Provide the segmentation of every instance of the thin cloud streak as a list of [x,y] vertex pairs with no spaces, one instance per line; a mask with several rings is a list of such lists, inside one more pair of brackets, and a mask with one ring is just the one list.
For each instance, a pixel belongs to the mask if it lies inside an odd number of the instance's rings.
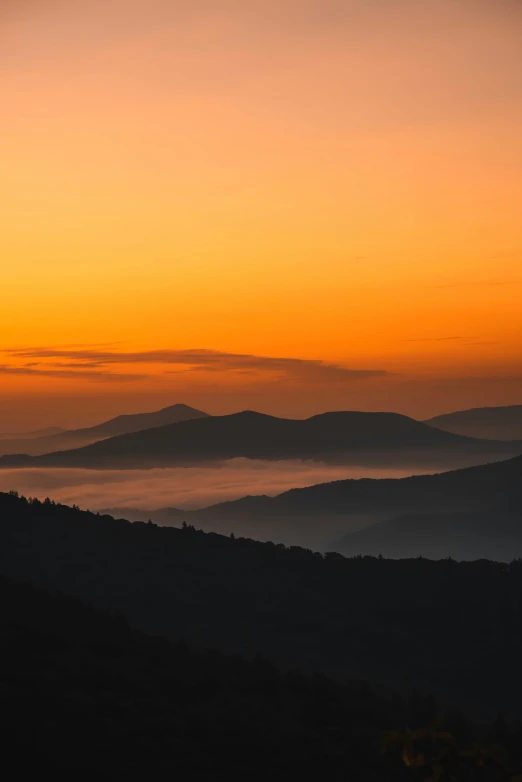
[[93,381],[106,382],[131,382],[145,378],[146,376],[142,374],[118,373],[109,372],[105,371],[101,372],[82,368],[74,369],[69,369],[37,368],[33,365],[19,366],[0,365],[0,375],[47,377],[62,379],[76,379],[81,378]]
[[434,288],[441,289],[463,287],[485,287],[510,286],[521,285],[520,281],[512,280],[503,280],[499,281],[465,281],[442,284],[435,285]]
[[425,338],[415,338],[405,339],[401,342],[433,342],[452,341],[456,341],[464,339],[471,339],[471,337],[469,338],[458,336],[453,336],[449,337],[445,337]]
[[100,367],[112,365],[133,365],[154,364],[173,365],[187,367],[184,372],[237,372],[241,373],[258,371],[273,372],[286,377],[313,382],[344,382],[352,380],[388,376],[389,372],[382,369],[354,369],[320,360],[238,354],[206,349],[176,350],[158,350],[126,352],[66,349],[51,347],[5,349],[4,353],[17,358],[44,360],[63,359],[67,361],[55,366],[75,367],[77,363],[79,373],[87,367]]

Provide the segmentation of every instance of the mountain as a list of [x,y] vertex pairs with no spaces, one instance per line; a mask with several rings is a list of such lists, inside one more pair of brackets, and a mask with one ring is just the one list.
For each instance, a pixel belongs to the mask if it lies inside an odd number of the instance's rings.
[[432,559],[441,559],[449,557],[458,561],[488,559],[507,562],[522,557],[522,509],[514,513],[458,513],[441,515],[427,514],[416,514],[408,515],[375,524],[365,529],[349,533],[335,544],[335,549],[348,556],[369,555],[390,558],[426,557]]
[[144,430],[185,421],[210,417],[208,414],[183,404],[175,404],[154,412],[118,416],[103,423],[86,429],[74,430],[73,434],[85,434],[100,439],[131,433],[135,433]]
[[[364,679],[378,686],[410,691],[413,687],[474,709],[476,715],[500,711],[522,716],[520,653],[522,646],[522,565],[485,562],[462,563],[416,559],[397,561],[371,558],[347,559],[339,554],[321,555],[312,551],[200,532],[190,526],[180,529],[114,519],[53,504],[0,494],[0,574],[36,587],[73,596],[101,610],[120,615],[136,630],[177,640],[181,638],[196,648],[212,648],[251,659],[260,655],[287,670],[317,671],[342,679]],[[113,709],[127,686],[118,674],[106,674],[102,666],[91,685],[105,690],[103,715],[117,732],[118,720]],[[66,689],[72,725],[77,712],[87,718],[93,702],[76,694],[86,681],[71,672]],[[133,654],[119,652],[117,643],[104,652],[94,631],[85,654],[104,656],[126,669],[135,665]],[[34,691],[29,665],[21,659],[20,704]],[[62,660],[63,647],[41,634],[54,660]],[[29,637],[24,647],[17,647],[28,661],[34,644]],[[92,660],[78,649],[81,666]],[[53,676],[53,667],[45,667],[45,677]],[[3,609],[1,638],[6,631]],[[165,680],[165,695],[173,691]],[[48,720],[42,730],[53,730]]]
[[273,664],[261,659],[250,661],[209,651],[200,651],[134,630],[121,617],[94,610],[92,606],[0,577],[0,604],[3,612],[0,639],[2,705],[9,717],[2,729],[2,766],[16,768],[18,776],[32,778],[54,771],[53,778],[76,777],[80,757],[83,772],[121,777],[158,779],[165,774],[201,782],[305,778],[351,779],[381,782],[410,779],[409,771],[394,754],[383,755],[379,747],[382,734],[408,725],[422,729],[434,707],[433,698],[392,698],[376,694],[362,684],[342,684],[326,677],[279,672]]
[[[322,675],[281,671],[269,661],[257,658],[251,661],[150,636],[131,628],[121,617],[102,612],[69,597],[57,595],[0,577],[0,604],[2,608],[2,631],[0,638],[2,704],[9,717],[2,729],[2,767],[16,768],[19,778],[34,778],[51,773],[54,778],[76,778],[80,757],[83,773],[107,776],[156,779],[167,775],[195,782],[260,782],[299,779],[350,780],[354,782],[407,782],[413,778],[400,752],[415,746],[412,730],[423,747],[425,771],[450,770],[458,760],[459,773],[455,781],[486,779],[473,773],[478,757],[487,756],[488,746],[493,740],[503,763],[488,759],[489,779],[512,779],[521,766],[518,748],[522,739],[520,728],[500,719],[483,728],[460,712],[443,710],[431,696],[413,693],[407,697],[377,693],[365,683],[343,683]],[[451,749],[440,756],[441,730],[450,735]],[[438,733],[429,728],[435,717],[439,724]]]
[[0,459],[0,466],[69,466],[95,468],[131,468],[196,464],[203,461],[228,459],[236,457],[279,460],[288,459],[311,459],[344,463],[371,464],[422,464],[448,467],[483,462],[489,459],[502,459],[522,452],[522,443],[498,443],[467,438],[442,431],[402,415],[390,413],[335,412],[318,415],[305,420],[285,419],[246,411],[230,415],[198,417],[172,424],[109,438],[82,448],[46,454],[33,459],[14,462],[7,457]]
[[141,430],[162,426],[188,420],[207,417],[208,414],[183,404],[176,404],[155,412],[126,415],[122,415],[92,427],[73,430],[62,430],[54,434],[48,432],[45,436],[31,437],[27,435],[0,439],[0,454],[8,454],[39,455],[71,448],[76,448],[118,435],[137,432]]
[[[495,527],[500,517],[508,519],[522,509],[522,456],[510,460],[442,473],[395,479],[350,479],[290,490],[274,497],[250,496],[197,510],[183,511],[173,508],[154,510],[114,509],[110,512],[136,520],[150,520],[163,525],[178,525],[183,520],[209,530],[215,530],[226,534],[247,535],[262,541],[272,540],[290,545],[305,545],[321,551],[338,548],[341,536],[382,521],[390,521],[398,517],[429,514],[437,516],[454,514],[493,514],[490,545],[497,534],[499,544],[509,560],[515,555],[506,550],[502,529]],[[449,535],[440,556],[450,556],[454,542]],[[468,539],[468,552],[473,551],[473,539]]]
[[522,439],[522,405],[511,406],[489,407],[470,409],[437,416],[426,421],[426,423],[442,430],[462,435],[480,438],[508,441]]

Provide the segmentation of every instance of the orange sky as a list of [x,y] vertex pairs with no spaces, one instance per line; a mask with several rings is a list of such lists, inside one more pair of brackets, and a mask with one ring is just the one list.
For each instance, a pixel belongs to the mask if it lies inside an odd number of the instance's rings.
[[522,403],[522,5],[516,0],[227,0],[186,3],[173,0],[4,0],[0,7],[0,215],[1,306],[0,317],[0,429],[46,424],[81,425],[108,414],[185,400],[217,413],[250,406],[269,412],[302,415],[330,408],[394,409],[420,416],[472,405]]

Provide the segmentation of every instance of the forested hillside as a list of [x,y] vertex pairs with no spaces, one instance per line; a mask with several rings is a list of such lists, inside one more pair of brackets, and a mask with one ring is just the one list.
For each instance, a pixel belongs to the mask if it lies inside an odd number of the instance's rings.
[[522,715],[519,667],[522,653],[522,563],[502,564],[485,561],[462,563],[418,559],[394,561],[371,558],[346,559],[339,554],[323,555],[302,549],[202,533],[190,527],[178,529],[112,519],[53,504],[34,502],[8,495],[0,495],[0,573],[40,586],[80,597],[105,610],[118,611],[136,628],[250,657],[261,654],[289,669],[296,666],[349,678],[364,678],[402,690],[417,686],[446,700],[470,706],[490,715],[493,710]]

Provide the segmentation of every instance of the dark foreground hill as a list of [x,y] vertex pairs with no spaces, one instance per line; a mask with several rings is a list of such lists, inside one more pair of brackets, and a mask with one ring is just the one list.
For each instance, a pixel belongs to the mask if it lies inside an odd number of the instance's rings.
[[500,710],[522,717],[522,680],[519,673],[522,650],[522,563],[508,565],[489,562],[457,563],[452,561],[347,559],[338,554],[323,555],[305,550],[199,532],[192,528],[177,529],[111,519],[50,503],[29,502],[14,496],[0,494],[0,573],[47,589],[77,596],[104,610],[120,612],[136,629],[247,657],[261,655],[288,669],[318,670],[341,679],[365,679],[404,691],[416,687],[489,716]]
[[522,405],[476,408],[437,416],[429,419],[426,423],[449,432],[472,437],[499,440],[517,440],[522,438]]
[[304,420],[284,419],[246,411],[226,416],[208,416],[109,438],[78,449],[56,452],[33,458],[0,459],[0,466],[32,466],[81,467],[107,469],[116,468],[132,468],[190,464],[242,457],[254,459],[312,459],[339,463],[450,466],[474,464],[522,453],[522,443],[498,443],[463,437],[442,431],[399,414],[347,412],[326,413]]
[[2,608],[2,632],[0,636],[2,706],[9,719],[3,729],[3,767],[10,754],[19,774],[31,767],[41,773],[52,771],[116,773],[118,778],[139,771],[151,779],[170,771],[182,779],[287,779],[313,772],[318,778],[343,779],[406,780],[410,778],[398,753],[384,757],[379,750],[383,734],[412,724],[422,728],[434,705],[429,699],[411,698],[404,701],[374,696],[368,687],[340,685],[321,676],[305,677],[296,673],[280,674],[273,665],[260,659],[250,662],[212,652],[196,652],[183,643],[175,644],[131,630],[122,617],[100,613],[70,598],[56,596],[0,578],[0,604]]
[[0,454],[19,454],[38,455],[71,448],[78,448],[94,442],[122,434],[138,432],[142,430],[171,424],[183,421],[207,417],[208,414],[183,404],[176,404],[161,410],[149,413],[142,413],[127,415],[121,415],[93,427],[73,430],[61,430],[53,434],[48,433],[44,436],[37,436],[31,437],[27,435],[0,439]]
[[[404,699],[374,694],[367,685],[338,683],[321,675],[305,676],[295,671],[280,673],[274,665],[257,657],[251,662],[209,651],[196,652],[184,643],[176,644],[132,630],[122,617],[101,613],[69,597],[57,596],[0,577],[0,603],[2,614],[0,683],[5,721],[2,731],[2,761],[4,772],[15,767],[17,779],[29,774],[90,774],[135,778],[136,773],[153,780],[168,772],[183,780],[260,780],[318,779],[387,782],[425,778],[440,766],[456,780],[506,780],[519,764],[517,745],[520,737],[502,721],[482,729],[456,714],[440,715],[433,698],[413,694]],[[423,752],[422,766],[412,773],[401,757],[401,750],[409,763]],[[437,729],[427,727],[435,718],[443,720]],[[415,745],[411,728],[419,734]]]
[[197,653],[184,644],[174,644],[131,630],[122,618],[99,613],[70,598],[57,597],[0,578],[0,603],[4,617],[0,645],[3,664],[1,674],[4,713],[10,717],[3,731],[3,764],[9,751],[15,758],[19,774],[31,756],[38,771],[78,771],[80,760],[82,771],[117,773],[119,778],[139,770],[150,778],[169,771],[184,779],[237,779],[295,778],[311,771],[319,778],[344,779],[410,779],[399,757],[383,757],[379,752],[382,733],[420,721],[434,706],[429,700],[408,703],[374,696],[367,688],[342,686],[319,676],[307,678],[295,673],[281,675],[272,664],[258,659],[252,663],[210,652]]

